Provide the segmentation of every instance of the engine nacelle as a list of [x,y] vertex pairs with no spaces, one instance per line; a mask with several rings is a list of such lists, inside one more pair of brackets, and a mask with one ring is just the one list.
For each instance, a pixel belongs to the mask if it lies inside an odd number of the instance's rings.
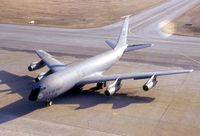
[[37,82],[41,80],[46,74],[45,72],[40,74],[35,78],[35,82]]
[[154,75],[144,84],[143,89],[144,91],[148,91],[154,87],[157,83],[158,82],[155,75]]
[[29,71],[34,71],[39,69],[45,66],[44,62],[42,60],[40,61],[31,63],[28,68]]
[[40,61],[34,62],[29,65],[28,68],[29,71],[34,71],[44,67],[45,65],[43,61],[42,60]]
[[117,79],[116,80],[113,84],[109,85],[107,89],[104,93],[106,96],[110,96],[116,93],[121,87],[121,80]]
[[52,71],[50,69],[48,72],[44,72],[40,74],[35,78],[35,82],[39,82],[40,80],[46,76],[50,75],[51,73],[52,75]]

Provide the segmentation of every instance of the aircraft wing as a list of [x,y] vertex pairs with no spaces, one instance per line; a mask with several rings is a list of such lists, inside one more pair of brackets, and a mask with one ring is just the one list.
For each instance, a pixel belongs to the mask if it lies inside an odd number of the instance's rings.
[[55,72],[60,71],[66,69],[66,65],[55,59],[53,56],[42,50],[36,50],[36,53],[43,61],[48,67],[51,71],[52,69],[52,72]]
[[88,77],[85,78],[81,80],[78,84],[84,84],[95,83],[100,82],[113,81],[117,79],[122,80],[131,79],[135,80],[144,79],[150,78],[155,75],[155,76],[159,77],[157,76],[162,76],[178,74],[189,73],[193,71],[194,70],[173,70],[171,71],[165,71],[153,72],[141,73],[137,73],[123,74],[107,75],[96,75]]

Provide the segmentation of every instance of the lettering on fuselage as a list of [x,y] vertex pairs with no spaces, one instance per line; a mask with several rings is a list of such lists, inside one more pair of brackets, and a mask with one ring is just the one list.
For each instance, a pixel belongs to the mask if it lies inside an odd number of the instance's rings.
[[56,90],[49,91],[44,93],[44,96],[51,97],[57,96],[57,90],[55,89]]

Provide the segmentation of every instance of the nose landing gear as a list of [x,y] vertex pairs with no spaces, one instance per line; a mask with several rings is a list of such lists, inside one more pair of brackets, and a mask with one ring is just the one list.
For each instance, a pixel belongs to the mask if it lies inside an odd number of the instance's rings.
[[47,107],[51,106],[52,105],[52,101],[46,101],[45,103]]

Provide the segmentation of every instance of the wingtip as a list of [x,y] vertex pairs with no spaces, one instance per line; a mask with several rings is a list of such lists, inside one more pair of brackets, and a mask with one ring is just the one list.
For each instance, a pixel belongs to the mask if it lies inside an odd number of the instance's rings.
[[34,51],[38,52],[36,51],[43,51],[40,49],[38,49]]
[[189,71],[190,73],[194,71],[195,70],[191,69]]
[[37,49],[37,50],[34,51],[36,52],[43,52],[45,51],[41,49]]
[[130,14],[128,15],[126,15],[121,17],[122,19],[127,18],[128,18],[132,15]]
[[152,47],[156,45],[152,44],[150,46]]

